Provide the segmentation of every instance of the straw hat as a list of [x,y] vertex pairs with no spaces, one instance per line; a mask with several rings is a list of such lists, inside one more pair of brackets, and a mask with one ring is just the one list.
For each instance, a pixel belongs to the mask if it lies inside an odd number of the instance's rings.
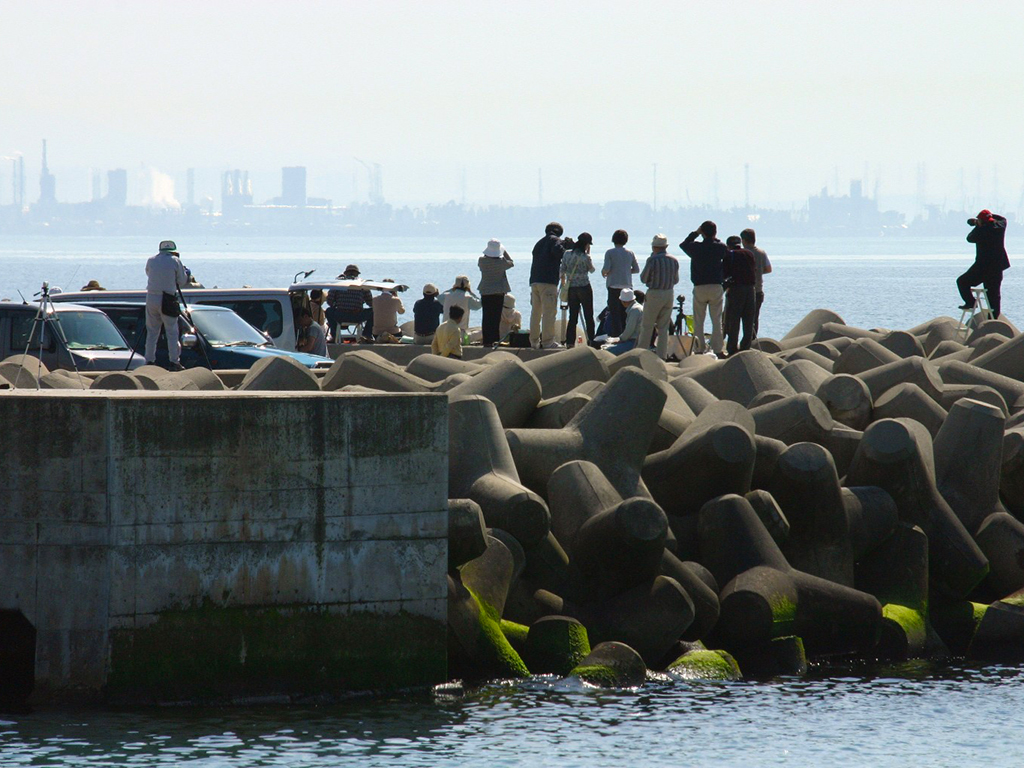
[[468,290],[470,289],[470,282],[469,277],[464,275],[456,276],[453,287],[453,290],[457,289]]
[[423,296],[435,296],[439,294],[439,290],[434,284],[428,283],[423,286]]
[[102,291],[106,289],[96,280],[90,280],[86,285],[81,288],[81,291]]
[[652,238],[652,248],[668,248],[669,242],[667,236],[659,233]]

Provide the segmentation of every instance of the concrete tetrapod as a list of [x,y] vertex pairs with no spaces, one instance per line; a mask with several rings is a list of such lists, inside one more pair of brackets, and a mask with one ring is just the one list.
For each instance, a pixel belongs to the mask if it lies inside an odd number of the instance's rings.
[[829,374],[833,373],[834,361],[831,357],[824,355],[817,351],[809,349],[805,347],[794,349],[781,352],[778,357],[785,360],[790,363],[805,360],[814,363]]
[[810,334],[816,334],[826,323],[837,323],[841,324],[845,323],[842,317],[830,309],[818,308],[811,311],[795,325],[791,329],[782,339],[785,340]]
[[756,432],[759,436],[771,437],[782,441],[789,445],[799,442],[815,442],[820,444],[827,440],[834,423],[829,411],[817,397],[802,393],[752,409],[750,413],[754,420]]
[[928,538],[919,527],[900,522],[891,535],[877,547],[857,561],[855,581],[856,588],[875,596],[883,606],[883,622],[877,650],[881,657],[899,660],[927,656],[930,645],[941,645],[933,636],[927,619],[928,597]]
[[638,653],[624,643],[611,641],[599,644],[571,671],[571,675],[590,685],[608,688],[633,688],[641,686],[646,678],[646,666]]
[[784,442],[772,438],[761,436],[755,436],[755,461],[751,484],[752,489],[765,489],[774,473],[778,459],[788,447]]
[[788,539],[790,532],[790,524],[778,503],[768,491],[759,489],[750,491],[744,496],[750,504],[778,547],[782,549]]
[[515,563],[513,555],[503,542],[492,536],[486,536],[486,550],[479,556],[461,566],[459,570],[462,583],[484,603],[493,608],[498,618],[502,617],[512,583],[515,570]]
[[725,651],[715,650],[695,650],[688,651],[671,663],[665,671],[672,677],[683,680],[737,680],[742,679],[742,673],[739,665],[734,657]]
[[711,631],[718,619],[719,611],[718,589],[713,577],[703,566],[696,562],[682,561],[667,549],[662,552],[661,575],[674,579],[688,594],[694,606],[694,618],[692,623],[681,636],[682,640],[695,641],[706,636]]
[[589,461],[575,460],[559,466],[552,474],[548,482],[547,495],[551,518],[551,531],[559,541],[570,558],[574,557],[577,534],[584,523],[591,517],[621,502],[622,498],[596,465]]
[[448,499],[448,564],[450,571],[484,554],[487,548],[486,532],[481,507],[472,499]]
[[643,480],[654,498],[670,516],[696,514],[706,501],[724,493],[745,493],[750,490],[756,452],[753,434],[753,420],[750,413],[738,403],[724,400],[705,408],[691,426],[671,448],[648,456],[643,465]]
[[667,397],[657,382],[648,374],[636,368],[624,368],[562,429],[512,429],[505,431],[508,444],[523,482],[538,493],[545,494],[549,478],[556,468],[567,461],[582,459],[595,463],[621,496],[648,495],[640,478],[641,469]]
[[895,353],[898,357],[903,358],[914,356],[918,356],[925,357],[927,353],[920,341],[916,336],[906,331],[892,331],[879,340],[879,344],[885,348]]
[[986,517],[997,512],[1006,512],[999,498],[999,491],[1005,418],[999,409],[981,402],[967,399],[956,402],[934,440],[933,449],[935,468],[935,480],[938,490],[968,531],[973,534],[977,531]]
[[909,419],[884,419],[871,424],[865,432],[846,478],[847,485],[877,486],[888,492],[896,503],[901,521],[919,526],[928,535],[931,590],[951,599],[965,598],[989,571],[987,560],[937,488],[931,438],[921,424]]
[[1024,426],[1019,426],[1008,430],[1004,433],[999,491],[1001,499],[1007,510],[1019,520],[1024,521]]
[[962,385],[946,384],[943,389],[943,396],[942,407],[948,412],[956,402],[962,399],[972,399],[997,407],[1005,417],[1009,417],[1009,410],[1006,402],[1002,395],[992,387],[981,385]]
[[457,578],[448,576],[448,626],[450,633],[449,674],[454,677],[465,677],[471,679],[517,678],[528,677],[529,671],[519,655],[502,632],[500,615],[489,605],[474,594]]
[[487,525],[508,531],[526,547],[535,544],[547,535],[550,527],[549,513],[543,499],[520,483],[515,463],[504,438],[496,408],[490,400],[480,396],[467,396],[449,404],[449,493],[452,497],[473,499],[481,506]]
[[945,384],[978,385],[990,386],[1002,395],[1012,414],[1024,404],[1024,383],[1009,377],[987,371],[962,361],[951,360],[947,362],[939,362],[938,371]]
[[386,392],[432,392],[432,384],[409,373],[399,366],[368,350],[359,350],[340,355],[322,379],[321,388],[325,391],[335,391],[347,385],[359,385]]
[[237,388],[238,391],[320,391],[319,381],[312,371],[291,357],[275,356],[258,360],[249,370]]
[[884,347],[876,340],[869,338],[861,338],[855,340],[843,351],[833,367],[833,373],[855,375],[901,359],[899,355]]
[[870,338],[877,341],[884,336],[884,333],[856,327],[836,322],[824,323],[819,330],[814,334],[814,341],[826,341],[845,338],[851,340],[855,340],[863,338]]
[[608,381],[610,377],[607,367],[594,350],[588,346],[580,345],[570,350],[537,358],[526,363],[526,367],[535,374],[542,387],[542,398],[549,399],[564,394],[583,382],[594,380],[599,381]]
[[5,358],[0,364],[0,381],[7,380],[13,388],[36,389],[37,379],[51,372],[39,358],[24,354],[16,354]]
[[947,413],[942,406],[930,397],[916,384],[905,382],[889,389],[876,399],[872,413],[873,420],[888,418],[910,418],[922,424],[934,439],[946,418]]
[[714,634],[720,645],[730,652],[742,654],[764,648],[774,638],[795,634],[802,638],[811,656],[869,652],[874,646],[881,618],[881,605],[871,595],[797,570],[791,567],[745,498],[728,494],[708,502],[700,512],[699,536],[702,561],[724,586],[720,594],[721,612]]
[[745,406],[760,393],[766,391],[779,391],[789,394],[795,394],[795,390],[774,365],[770,356],[757,350],[745,350],[707,367],[699,369],[689,376],[721,400],[730,400]]
[[467,374],[471,376],[479,373],[483,370],[480,364],[453,358],[444,357],[432,354],[421,354],[411,360],[405,367],[406,372],[427,382],[438,383],[455,374]]
[[808,360],[794,360],[781,368],[780,373],[787,381],[795,392],[799,393],[816,394],[822,383],[833,376],[829,371],[817,364]]
[[592,400],[592,396],[573,391],[554,398],[539,401],[534,409],[520,426],[530,429],[560,429],[565,426]]
[[680,396],[696,416],[705,408],[719,400],[705,388],[689,376],[678,376],[670,379],[669,384]]
[[523,658],[533,674],[553,674],[567,677],[590,654],[591,650],[586,628],[574,618],[556,615],[543,617],[530,625],[523,653]]
[[610,377],[624,367],[636,367],[645,371],[657,380],[666,381],[667,376],[664,362],[654,353],[646,349],[634,349],[614,358],[607,366]]
[[923,357],[910,357],[866,371],[859,376],[867,385],[873,401],[877,402],[881,395],[894,386],[906,382],[917,384],[926,394],[938,403],[941,403],[943,382],[935,365]]
[[997,346],[972,361],[974,365],[990,372],[1002,375],[1018,380],[1024,379],[1024,333],[1011,339],[1004,340]]
[[[541,400],[541,386],[535,375],[516,357],[484,368],[467,381],[447,390],[450,402],[464,396],[481,395],[492,401],[496,406],[501,423],[506,428],[523,426]],[[446,359],[431,355],[434,359]]]

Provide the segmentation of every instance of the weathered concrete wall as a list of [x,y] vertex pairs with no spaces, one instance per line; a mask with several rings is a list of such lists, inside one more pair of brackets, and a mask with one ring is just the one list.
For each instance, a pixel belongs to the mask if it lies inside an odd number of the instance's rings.
[[37,628],[36,699],[164,700],[306,694],[437,682],[445,677],[447,482],[447,399],[439,395],[380,395],[115,392],[14,392],[0,395],[0,608],[20,609]]

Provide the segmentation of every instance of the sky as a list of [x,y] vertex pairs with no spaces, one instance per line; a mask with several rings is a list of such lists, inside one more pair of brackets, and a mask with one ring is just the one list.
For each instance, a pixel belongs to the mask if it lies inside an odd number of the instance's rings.
[[[965,198],[1015,210],[1024,191],[1024,48],[1017,37],[1024,26],[1024,3],[994,0],[981,4],[901,0],[830,3],[813,1],[623,2],[392,0],[349,2],[182,0],[175,2],[67,2],[0,0],[4,31],[0,54],[0,157],[24,154],[30,200],[37,194],[41,139],[46,137],[59,200],[89,199],[91,169],[128,168],[133,179],[149,168],[171,176],[183,198],[185,168],[196,168],[198,193],[218,196],[218,174],[233,167],[251,171],[257,202],[280,194],[280,167],[306,165],[310,195],[330,197],[337,205],[368,196],[367,174],[354,158],[381,165],[385,199],[398,205],[457,200],[479,205],[635,199],[671,203],[743,203],[747,165],[752,204],[796,205],[823,187],[846,192],[850,179],[863,179],[868,193],[877,185],[884,200],[958,205]],[[0,203],[10,202],[9,163],[0,163]]]

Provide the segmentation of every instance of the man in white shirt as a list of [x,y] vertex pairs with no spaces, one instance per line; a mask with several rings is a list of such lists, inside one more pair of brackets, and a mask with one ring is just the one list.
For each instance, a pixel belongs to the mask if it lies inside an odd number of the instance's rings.
[[156,364],[156,349],[161,327],[165,332],[171,370],[183,370],[180,361],[180,341],[178,333],[178,315],[167,315],[163,313],[163,304],[164,294],[169,294],[177,303],[177,292],[179,287],[186,285],[187,277],[185,270],[178,257],[175,243],[171,241],[161,241],[158,253],[147,261],[146,270],[147,277],[146,318],[147,333],[145,359],[148,364]]

